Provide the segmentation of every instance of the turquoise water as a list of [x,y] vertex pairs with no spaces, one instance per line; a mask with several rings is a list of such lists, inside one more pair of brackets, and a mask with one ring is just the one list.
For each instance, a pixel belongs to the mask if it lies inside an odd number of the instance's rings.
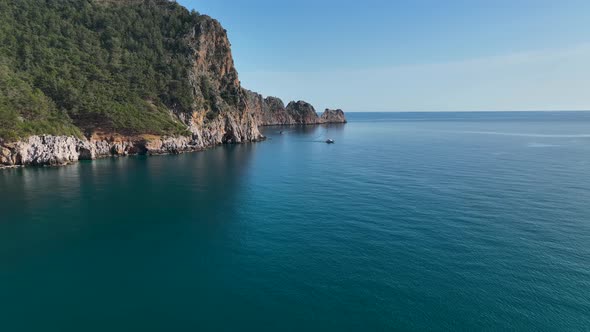
[[[297,331],[482,330],[590,330],[590,113],[507,113],[381,114],[350,114],[348,125],[284,128],[264,128],[269,140],[263,143],[221,147],[205,152],[173,156],[106,159],[59,168],[31,168],[0,171],[0,321],[2,331],[113,331],[286,330]],[[321,143],[327,136],[337,140],[335,145]]]

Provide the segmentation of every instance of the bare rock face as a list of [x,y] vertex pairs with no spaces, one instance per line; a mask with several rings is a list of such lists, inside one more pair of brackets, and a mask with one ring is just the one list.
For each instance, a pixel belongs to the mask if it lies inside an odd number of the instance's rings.
[[73,162],[79,160],[79,153],[80,149],[85,147],[84,143],[75,137],[67,136],[30,136],[27,140],[6,144],[0,147],[0,164],[5,166],[20,165],[61,165]]
[[347,123],[344,113],[341,109],[332,110],[330,109],[326,109],[323,114],[322,113],[321,120],[325,123]]
[[285,107],[281,99],[274,97],[263,98],[260,94],[251,91],[245,90],[246,99],[248,107],[253,113],[257,122],[260,126],[281,125],[306,125],[330,123],[346,123],[346,119],[342,110],[327,110],[320,118],[312,105],[304,101],[291,102]]
[[164,154],[178,154],[184,152],[198,150],[202,148],[194,144],[190,137],[185,137],[181,136],[179,137],[175,137],[159,138],[148,140],[143,141],[136,147],[139,149],[138,154],[147,154],[151,155]]
[[246,98],[249,109],[251,109],[257,121],[258,125],[262,126],[275,125],[292,125],[297,124],[296,120],[288,113],[282,100],[275,97],[270,97],[264,98],[259,94],[251,91],[245,90]]
[[288,113],[282,100],[278,98],[274,97],[268,97],[264,99],[265,106],[267,104],[269,117],[271,118],[265,119],[264,123],[267,123],[275,125],[279,124],[282,125],[289,125],[296,124],[296,122],[290,114]]
[[0,165],[14,165],[13,154],[12,150],[6,147],[2,147],[4,146],[0,147]]
[[259,131],[255,113],[256,108],[250,107],[245,90],[241,87],[235,67],[226,30],[216,20],[204,16],[196,26],[187,41],[193,51],[194,63],[189,78],[195,92],[195,101],[194,110],[191,115],[183,114],[178,115],[191,131],[194,140],[193,144],[202,148],[224,143],[238,143],[256,141],[264,138]]
[[296,123],[301,124],[317,124],[322,123],[320,118],[319,118],[315,109],[312,105],[304,101],[298,101],[296,102],[292,101],[287,105],[286,109],[287,111],[295,121]]
[[21,166],[56,166],[68,164],[81,160],[90,160],[105,157],[144,154],[154,155],[161,154],[176,154],[184,152],[202,150],[202,146],[195,145],[192,139],[184,136],[174,137],[113,137],[82,139],[70,136],[57,136],[45,135],[43,136],[31,136],[27,140],[11,143],[0,144],[0,167]]

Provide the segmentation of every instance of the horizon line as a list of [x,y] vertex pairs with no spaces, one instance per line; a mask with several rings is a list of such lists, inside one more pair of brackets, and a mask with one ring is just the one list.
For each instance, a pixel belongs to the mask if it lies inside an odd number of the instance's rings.
[[582,110],[467,110],[445,111],[345,111],[345,113],[522,113],[531,112],[529,113],[538,112],[547,112],[545,113],[554,112],[570,113],[573,112],[590,112],[590,109],[586,109]]

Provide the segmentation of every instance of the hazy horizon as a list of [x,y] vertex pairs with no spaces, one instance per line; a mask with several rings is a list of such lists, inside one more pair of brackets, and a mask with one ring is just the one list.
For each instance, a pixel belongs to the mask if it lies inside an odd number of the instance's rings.
[[590,9],[590,3],[579,1],[556,3],[552,1],[500,1],[485,4],[450,1],[443,4],[435,1],[401,2],[370,0],[361,6],[356,2],[317,1],[305,0],[277,5],[270,0],[253,0],[246,6],[236,6],[235,2],[227,0],[180,0],[182,5],[218,19],[228,31],[236,64],[243,86],[267,96],[276,96],[286,100],[306,100],[318,108],[341,108],[348,112],[377,111],[393,112],[482,111],[550,111],[563,110],[582,111],[590,109],[590,66],[586,65],[590,57],[590,40],[585,32],[590,26],[584,16]]

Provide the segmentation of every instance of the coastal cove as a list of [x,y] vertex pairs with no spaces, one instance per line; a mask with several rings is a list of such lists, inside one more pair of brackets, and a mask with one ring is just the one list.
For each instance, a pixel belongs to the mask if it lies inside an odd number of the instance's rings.
[[[545,113],[348,113],[347,125],[261,127],[265,142],[223,145],[202,152],[156,157],[135,156],[86,161],[63,167],[0,170],[0,261],[0,315],[5,331],[162,331],[173,327],[178,330],[234,330],[252,326],[261,331],[424,330],[460,329],[581,330],[590,325],[590,295],[582,290],[589,288],[590,230],[586,217],[590,214],[590,179],[586,173],[590,164],[590,112]],[[328,136],[337,144],[323,143]]]

